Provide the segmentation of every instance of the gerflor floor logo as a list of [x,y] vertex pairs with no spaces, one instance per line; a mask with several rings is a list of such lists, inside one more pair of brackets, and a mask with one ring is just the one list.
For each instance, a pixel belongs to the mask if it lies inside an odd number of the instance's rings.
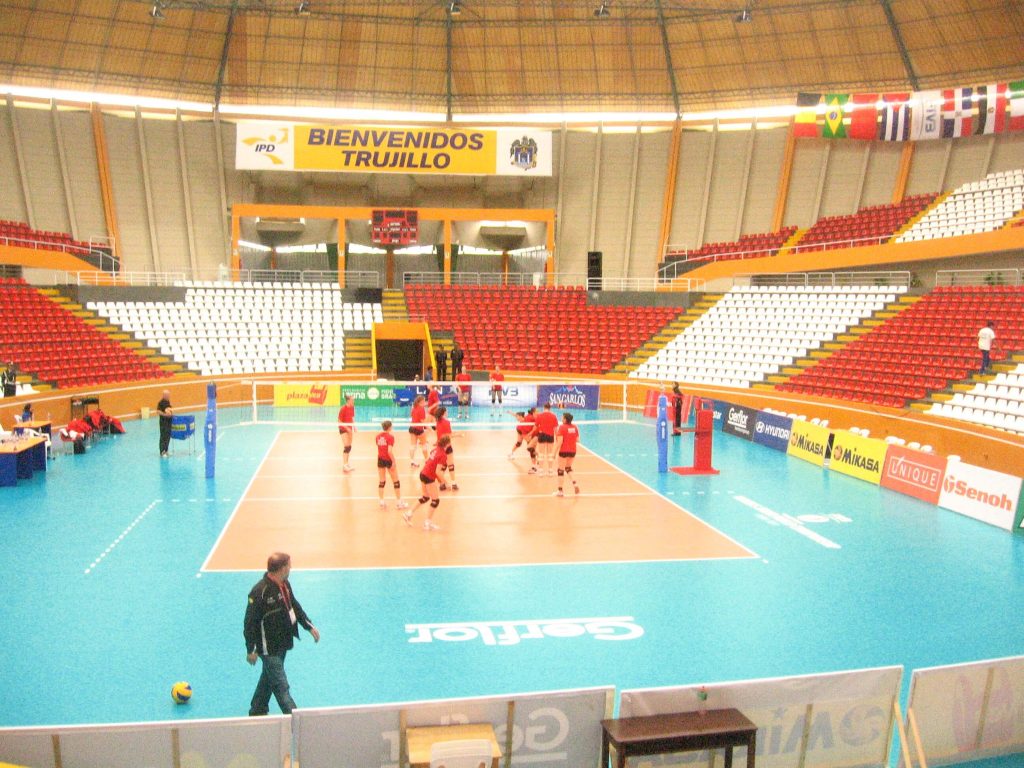
[[404,625],[410,643],[455,642],[479,641],[486,645],[514,645],[527,640],[584,638],[607,641],[624,641],[633,640],[643,636],[645,630],[630,616],[595,618],[540,619],[411,624]]

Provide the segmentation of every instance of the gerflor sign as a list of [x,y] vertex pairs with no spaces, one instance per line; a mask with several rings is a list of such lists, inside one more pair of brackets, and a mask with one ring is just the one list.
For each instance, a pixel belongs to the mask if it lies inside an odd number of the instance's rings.
[[722,431],[748,440],[752,440],[757,411],[747,407],[729,404],[725,406]]

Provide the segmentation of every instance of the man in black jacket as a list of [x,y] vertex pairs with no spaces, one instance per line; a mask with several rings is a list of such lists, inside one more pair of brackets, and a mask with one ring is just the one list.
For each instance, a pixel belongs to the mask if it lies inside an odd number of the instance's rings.
[[262,672],[251,702],[249,716],[268,715],[271,692],[284,714],[290,714],[296,705],[290,694],[289,685],[284,667],[285,654],[293,647],[293,639],[299,636],[298,625],[310,632],[315,642],[319,642],[320,635],[294,596],[288,578],[291,568],[290,555],[278,552],[268,558],[266,575],[250,590],[244,623],[244,632],[248,663],[254,666],[258,657],[262,662]]

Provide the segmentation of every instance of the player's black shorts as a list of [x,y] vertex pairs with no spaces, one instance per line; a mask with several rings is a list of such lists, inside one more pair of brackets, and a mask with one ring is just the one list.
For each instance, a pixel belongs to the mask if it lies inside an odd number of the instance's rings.
[[576,454],[575,452],[559,452],[559,457],[564,458],[574,458]]
[[425,430],[425,427],[419,426],[411,426],[408,430],[410,434],[417,435],[417,436],[423,434]]
[[555,441],[555,436],[553,435],[543,433],[539,433],[537,436],[538,443],[545,444],[553,444]]
[[420,472],[419,478],[422,483],[426,485],[429,485],[435,482],[435,479],[429,478],[424,474]]
[[377,463],[377,467],[380,468],[388,469],[392,467],[394,463],[390,459],[386,459],[378,458]]
[[446,447],[446,454],[450,456],[453,455],[453,447],[450,445]]
[[471,392],[460,392],[459,394],[458,401],[460,405],[470,405]]

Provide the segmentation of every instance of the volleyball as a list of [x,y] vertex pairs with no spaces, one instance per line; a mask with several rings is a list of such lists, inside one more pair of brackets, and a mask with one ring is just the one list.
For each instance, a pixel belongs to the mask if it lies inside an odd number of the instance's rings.
[[185,704],[189,702],[192,696],[192,688],[189,682],[180,681],[173,684],[171,691],[171,696],[175,703],[180,704]]

